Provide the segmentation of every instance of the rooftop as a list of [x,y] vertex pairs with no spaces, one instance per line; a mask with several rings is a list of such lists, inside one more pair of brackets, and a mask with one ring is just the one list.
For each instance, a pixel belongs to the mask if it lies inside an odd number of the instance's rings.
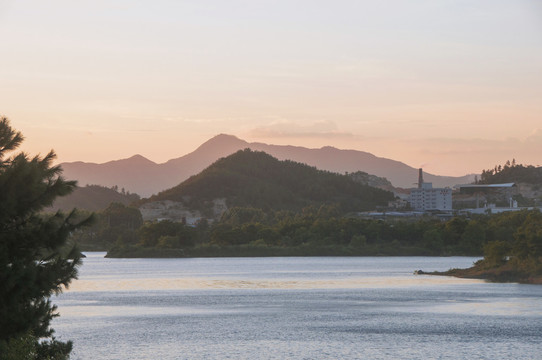
[[458,188],[479,188],[483,189],[488,188],[509,188],[516,187],[516,183],[505,183],[501,184],[475,184],[459,185]]

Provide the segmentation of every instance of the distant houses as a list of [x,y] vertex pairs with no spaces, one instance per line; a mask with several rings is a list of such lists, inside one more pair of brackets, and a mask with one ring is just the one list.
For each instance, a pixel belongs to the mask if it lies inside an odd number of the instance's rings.
[[388,207],[380,207],[375,211],[360,213],[358,215],[370,218],[384,219],[391,218],[413,218],[425,216],[430,216],[444,220],[457,215],[482,214],[488,214],[537,208],[541,210],[540,204],[541,194],[540,187],[535,185],[530,187],[526,184],[521,184],[523,191],[520,191],[520,184],[513,183],[489,184],[473,184],[457,185],[453,188],[433,188],[432,183],[423,182],[423,170],[419,169],[417,188],[405,189],[395,189],[395,200],[388,203]]

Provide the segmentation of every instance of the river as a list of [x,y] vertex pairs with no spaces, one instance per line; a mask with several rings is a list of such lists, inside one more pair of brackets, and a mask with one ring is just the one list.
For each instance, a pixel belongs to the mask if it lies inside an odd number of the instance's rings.
[[477,259],[465,257],[336,257],[152,259],[105,259],[103,253],[87,253],[79,277],[63,294],[53,298],[61,316],[51,322],[58,340],[74,340],[72,359],[412,359],[542,359],[542,285],[495,284],[482,281],[412,274],[414,270],[446,270],[453,267],[469,267]]

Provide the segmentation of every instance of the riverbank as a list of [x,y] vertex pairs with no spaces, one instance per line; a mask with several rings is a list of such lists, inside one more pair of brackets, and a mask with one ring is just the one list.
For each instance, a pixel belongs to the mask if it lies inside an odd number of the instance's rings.
[[430,250],[417,247],[403,247],[396,244],[387,244],[367,246],[359,248],[345,246],[307,245],[291,247],[242,245],[222,246],[206,245],[183,249],[172,249],[153,247],[129,246],[116,246],[109,250],[106,257],[111,258],[172,258],[225,257],[294,257],[317,256],[436,256]]
[[458,269],[456,268],[441,272],[417,272],[420,274],[443,276],[452,276],[460,278],[481,279],[492,282],[507,283],[513,282],[525,284],[542,284],[542,274],[524,271],[520,270],[508,263],[498,267],[487,268],[482,261],[478,261],[473,267],[464,269]]

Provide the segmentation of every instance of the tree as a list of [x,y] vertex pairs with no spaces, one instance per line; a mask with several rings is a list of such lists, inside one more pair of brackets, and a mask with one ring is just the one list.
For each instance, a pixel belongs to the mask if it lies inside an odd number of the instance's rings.
[[542,273],[542,213],[538,210],[534,210],[529,212],[521,226],[516,231],[512,248],[512,254],[517,265],[521,267],[528,268],[529,271],[537,271],[538,273]]
[[434,251],[441,251],[443,247],[443,242],[441,232],[436,228],[431,228],[423,233],[423,241],[422,243],[424,247],[430,249]]
[[[139,228],[137,232],[140,240],[139,245],[146,247],[153,247],[159,245],[159,240],[163,237],[173,237],[177,238],[178,242],[177,246],[184,247],[190,247],[194,245],[193,241],[194,239],[194,229],[191,228],[181,223],[171,221],[170,219],[152,223],[146,223]],[[171,239],[167,243],[171,244]]]
[[57,316],[56,306],[51,303],[50,296],[61,292],[77,275],[77,268],[81,262],[81,253],[73,246],[67,242],[68,234],[91,219],[80,220],[74,210],[66,216],[60,212],[46,216],[39,213],[43,208],[51,205],[56,197],[66,195],[74,189],[76,182],[64,180],[60,175],[61,171],[60,167],[51,165],[56,155],[52,151],[43,157],[36,156],[32,158],[23,153],[9,156],[24,141],[21,133],[12,129],[8,119],[0,117],[0,354],[9,354],[13,346],[29,343],[28,352],[24,359],[39,359],[43,358],[60,359],[66,358],[71,350],[71,342],[64,343],[56,340],[50,327],[50,321]]

